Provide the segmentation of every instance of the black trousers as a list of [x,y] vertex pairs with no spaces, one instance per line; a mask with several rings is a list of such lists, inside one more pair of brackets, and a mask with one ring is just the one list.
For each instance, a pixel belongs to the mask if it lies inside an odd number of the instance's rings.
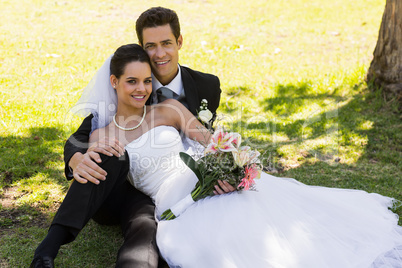
[[[158,260],[159,256],[156,244],[156,223],[154,217],[154,205],[151,199],[147,196],[134,188],[126,179],[129,171],[129,160],[127,152],[120,158],[101,155],[102,162],[100,165],[107,173],[106,180],[97,185],[91,183],[81,184],[75,181],[71,185],[65,198],[55,216],[51,225],[60,225],[69,228],[71,235],[70,239],[66,243],[72,242],[91,218],[100,224],[112,225],[115,224],[120,224],[124,238],[124,242],[119,251],[117,256],[116,267],[158,267]],[[166,265],[162,262],[160,266]]]

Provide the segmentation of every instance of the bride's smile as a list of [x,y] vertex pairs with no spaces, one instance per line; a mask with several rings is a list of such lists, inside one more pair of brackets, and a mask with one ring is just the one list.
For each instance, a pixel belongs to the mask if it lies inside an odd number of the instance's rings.
[[132,95],[133,98],[137,100],[143,100],[145,97],[145,95]]

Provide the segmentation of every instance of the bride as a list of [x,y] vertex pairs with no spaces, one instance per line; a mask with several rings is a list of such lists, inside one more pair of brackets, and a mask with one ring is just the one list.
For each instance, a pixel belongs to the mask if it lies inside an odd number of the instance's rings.
[[[176,219],[158,222],[157,243],[162,256],[171,267],[272,267],[279,268],[286,267],[319,268],[328,267],[402,267],[402,227],[398,225],[398,216],[387,209],[396,201],[391,198],[358,190],[339,189],[305,185],[293,179],[276,177],[263,173],[255,185],[256,191],[237,191],[223,195],[218,195],[200,200],[191,205]],[[146,54],[138,45],[126,45],[117,49],[111,60],[111,73],[110,82],[117,94],[117,109],[114,117],[104,119],[112,123],[93,132],[90,138],[91,143],[106,136],[118,138],[124,145],[130,160],[129,180],[135,187],[151,197],[156,206],[155,216],[159,219],[162,213],[176,204],[191,192],[197,181],[197,176],[180,160],[178,153],[184,150],[181,134],[202,144],[208,144],[211,134],[185,107],[175,100],[168,100],[160,104],[149,106],[144,105],[152,91],[150,63],[133,60],[133,55]]]

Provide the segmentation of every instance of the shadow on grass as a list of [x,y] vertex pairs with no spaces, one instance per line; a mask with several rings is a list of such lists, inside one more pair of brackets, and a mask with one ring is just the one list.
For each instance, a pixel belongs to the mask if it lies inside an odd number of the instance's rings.
[[324,99],[329,100],[333,102],[339,102],[344,100],[347,98],[337,95],[338,88],[334,90],[330,93],[321,93],[313,94],[314,90],[311,82],[302,82],[297,85],[287,84],[289,85],[278,85],[275,89],[275,97],[273,98],[263,99],[260,103],[261,106],[265,107],[265,111],[274,111],[276,115],[284,116],[288,116],[295,113],[299,112],[300,108],[311,103],[315,101]]
[[60,163],[63,161],[60,149],[64,146],[64,142],[63,137],[65,133],[59,129],[54,127],[46,127],[42,128],[32,128],[28,130],[28,134],[24,136],[18,136],[12,135],[4,137],[0,135],[0,185],[3,187],[8,186],[22,179],[31,177],[38,173],[42,173],[56,182],[63,180],[61,171],[55,167],[54,163]]
[[[65,193],[69,184],[63,175],[63,160],[62,156],[66,133],[55,127],[46,127],[42,128],[30,128],[25,136],[0,136],[0,184],[2,189],[0,193],[0,238],[2,242],[0,246],[0,267],[28,267],[32,259],[35,249],[45,236],[55,213],[60,204],[52,191],[55,188],[43,189],[48,185],[59,185]],[[91,220],[77,238],[76,242],[66,245],[62,247],[56,260],[56,267],[114,267],[118,249],[122,242],[120,226],[105,226],[97,224]],[[35,196],[33,201],[21,204],[16,201],[29,193]]]
[[[30,128],[25,136],[18,136],[14,135],[6,136],[0,136],[0,184],[1,188],[0,195],[0,230],[5,228],[8,229],[20,226],[27,227],[34,226],[43,227],[48,226],[51,212],[59,205],[51,196],[53,194],[51,186],[47,189],[43,190],[43,184],[49,185],[54,184],[59,185],[66,189],[68,184],[58,166],[62,163],[62,157],[60,153],[63,137],[65,133],[59,129],[54,127],[46,127],[42,128]],[[33,195],[29,202],[24,202],[18,203],[19,199],[27,195],[28,193]],[[42,189],[42,192],[38,192],[37,189]]]
[[[55,261],[55,267],[65,268],[76,267],[115,267],[115,262],[118,250],[122,242],[120,227],[114,226],[102,226],[97,224],[91,220],[82,231],[74,242],[62,246]],[[0,267],[28,267],[32,259],[36,248],[47,233],[47,228],[41,228],[34,226],[28,227],[17,227],[11,230],[5,235],[1,235],[0,254]]]

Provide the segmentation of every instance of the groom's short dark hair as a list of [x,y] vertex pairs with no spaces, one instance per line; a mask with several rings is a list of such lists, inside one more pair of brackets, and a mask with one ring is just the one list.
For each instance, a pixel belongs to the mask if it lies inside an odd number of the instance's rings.
[[143,12],[139,17],[136,22],[136,31],[139,43],[143,46],[143,30],[146,28],[152,28],[169,24],[171,28],[172,32],[175,37],[177,42],[180,35],[180,26],[179,19],[175,11],[167,8],[161,7],[153,7]]

